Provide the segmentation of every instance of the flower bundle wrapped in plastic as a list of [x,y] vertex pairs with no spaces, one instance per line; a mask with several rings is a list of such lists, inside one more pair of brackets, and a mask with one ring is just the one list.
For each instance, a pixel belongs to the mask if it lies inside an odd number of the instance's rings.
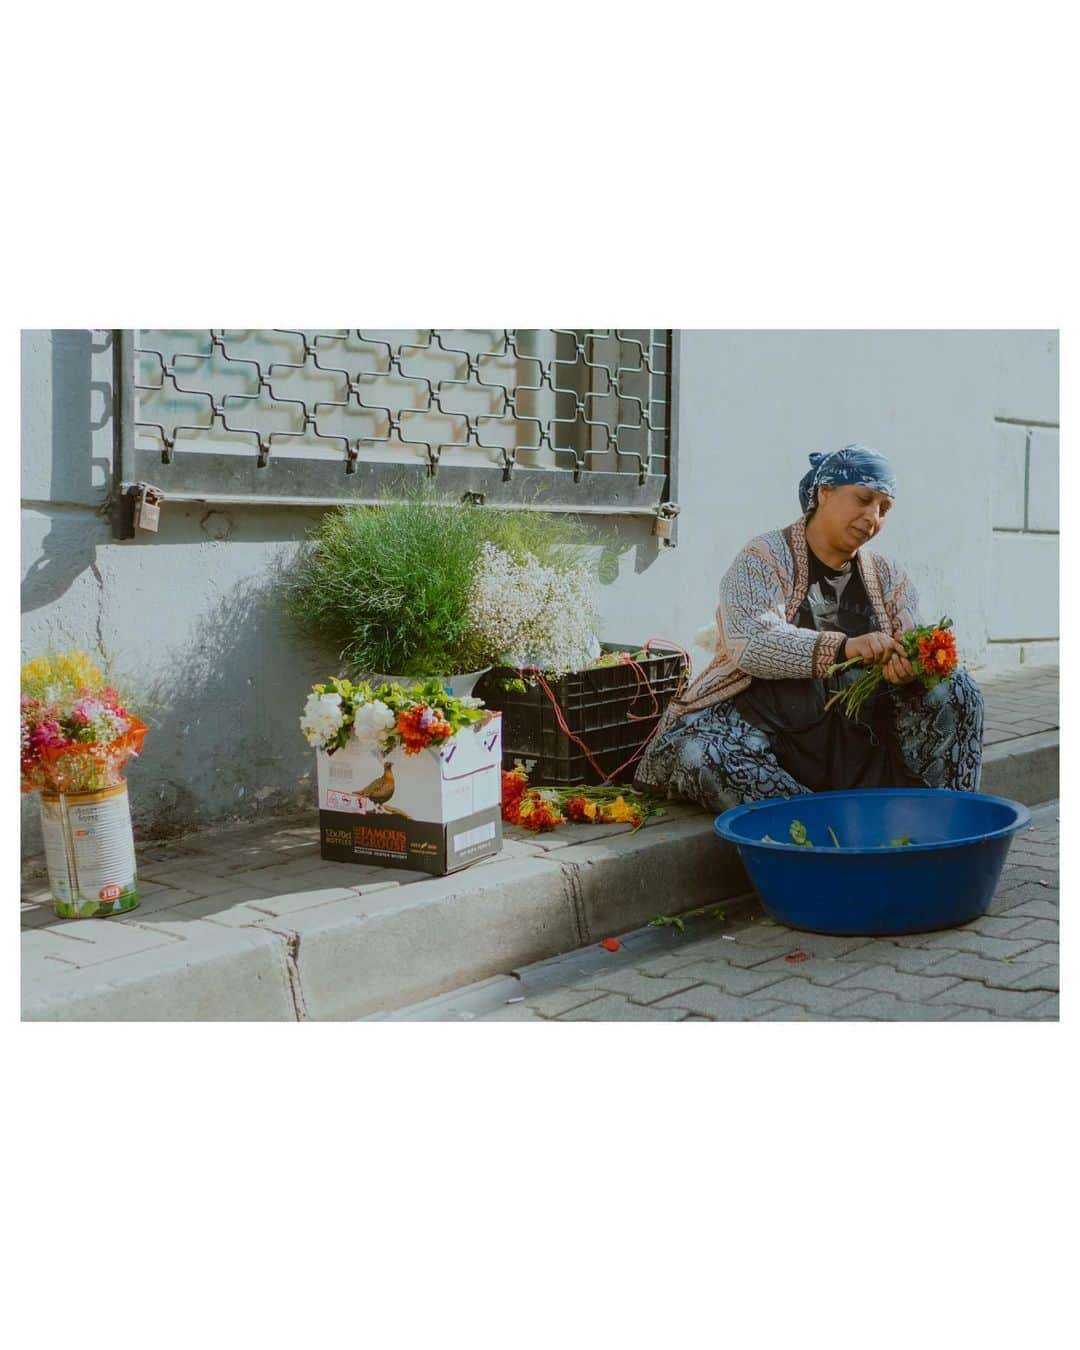
[[301,729],[310,745],[331,754],[353,739],[383,755],[400,745],[409,756],[452,738],[461,728],[489,718],[479,698],[450,696],[437,680],[420,682],[407,688],[387,682],[378,686],[334,677],[326,683],[313,686],[300,719]]
[[[898,639],[904,648],[918,681],[929,691],[951,675],[958,663],[955,639],[951,631],[951,618],[943,617],[936,625],[915,627],[905,632]],[[839,701],[848,717],[857,717],[862,706],[885,679],[880,665],[872,665],[858,680],[833,694],[826,703],[827,708]],[[857,658],[832,666],[828,673],[832,675],[846,670],[860,662],[862,658]]]
[[601,824],[630,823],[637,830],[649,816],[664,813],[659,798],[628,788],[615,786],[529,787],[527,772],[519,761],[512,770],[502,772],[502,817],[505,822],[538,832],[546,832],[565,822]]
[[33,659],[21,668],[20,724],[21,791],[41,790],[68,794],[92,792],[119,785],[122,780],[122,770],[128,759],[139,754],[148,727],[127,708],[126,701],[84,652],[75,651]]

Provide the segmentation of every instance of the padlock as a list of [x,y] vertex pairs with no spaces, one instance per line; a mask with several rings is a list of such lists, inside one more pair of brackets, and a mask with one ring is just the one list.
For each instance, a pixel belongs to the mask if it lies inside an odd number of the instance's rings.
[[670,547],[673,543],[674,523],[680,509],[678,504],[670,501],[660,504],[654,523],[654,535]]
[[139,484],[136,498],[134,514],[135,527],[149,531],[155,532],[159,529],[160,505],[163,493],[147,484]]

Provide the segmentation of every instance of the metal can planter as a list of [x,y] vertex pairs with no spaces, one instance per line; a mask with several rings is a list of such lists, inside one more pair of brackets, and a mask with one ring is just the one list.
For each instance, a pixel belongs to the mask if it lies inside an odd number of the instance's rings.
[[76,794],[41,794],[41,815],[48,877],[56,914],[63,918],[105,917],[133,909],[139,904],[131,816],[126,782],[96,792]]

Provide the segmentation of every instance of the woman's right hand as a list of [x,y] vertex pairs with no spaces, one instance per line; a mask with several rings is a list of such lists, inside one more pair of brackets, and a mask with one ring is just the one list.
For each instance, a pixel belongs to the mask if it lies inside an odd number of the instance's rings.
[[867,664],[883,665],[896,654],[905,655],[904,647],[895,639],[879,631],[874,631],[860,636],[847,638],[844,647],[843,660],[849,660],[859,657]]

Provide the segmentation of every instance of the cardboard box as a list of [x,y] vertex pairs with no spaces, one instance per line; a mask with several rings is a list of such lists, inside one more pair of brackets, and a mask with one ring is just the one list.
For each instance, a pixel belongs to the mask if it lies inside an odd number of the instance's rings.
[[321,857],[328,860],[424,871],[443,876],[499,852],[502,845],[501,794],[502,716],[493,712],[487,721],[464,728],[443,744],[408,756],[400,745],[385,758],[353,742],[331,755],[317,751]]

